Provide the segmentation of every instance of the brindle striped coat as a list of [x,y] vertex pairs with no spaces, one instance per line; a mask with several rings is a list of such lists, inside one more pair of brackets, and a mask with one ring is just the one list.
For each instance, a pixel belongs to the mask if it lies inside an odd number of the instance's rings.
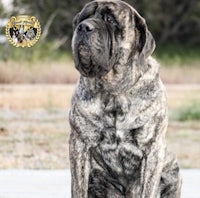
[[159,77],[158,71],[159,67],[155,60],[150,57],[155,47],[154,40],[143,18],[131,7],[122,1],[93,1],[85,6],[81,12],[77,15],[74,21],[74,33],[72,45],[76,69],[80,70],[81,76],[72,99],[72,104],[70,114],[71,135],[70,136],[70,155],[72,182],[72,198],[79,198],[176,198],[180,197],[180,189],[181,183],[178,166],[175,158],[166,150],[165,135],[168,122],[165,89]]

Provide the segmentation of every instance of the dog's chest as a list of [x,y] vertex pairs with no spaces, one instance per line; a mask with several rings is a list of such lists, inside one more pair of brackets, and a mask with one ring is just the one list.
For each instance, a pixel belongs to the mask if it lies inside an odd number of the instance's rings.
[[99,145],[97,149],[99,154],[101,155],[101,158],[106,166],[108,170],[120,176],[131,177],[132,177],[136,169],[139,169],[141,161],[143,155],[142,151],[138,148],[137,142],[131,134],[131,132],[125,131],[120,131],[113,129],[107,129],[104,134],[104,137],[102,141]]
[[110,127],[105,128],[102,133],[102,140],[99,145],[97,149],[98,153],[100,154],[104,164],[111,170],[119,175],[128,177],[133,175],[135,171],[140,165],[143,154],[139,148],[137,144],[137,135],[138,131],[136,130],[134,131],[127,128],[127,126],[132,119],[130,117],[128,103],[124,98],[122,98],[123,102],[121,103],[125,106],[120,105],[119,99],[117,103],[117,100],[111,101],[106,106],[104,110],[104,115],[103,119],[105,119]]
[[92,99],[89,103],[84,102],[81,106],[82,111],[84,111],[84,115],[88,118],[97,126],[101,126],[101,129],[97,130],[101,137],[101,139],[96,149],[96,154],[100,157],[96,157],[96,161],[110,171],[111,171],[118,175],[128,177],[132,177],[135,171],[140,165],[143,154],[139,148],[137,144],[137,138],[138,130],[129,130],[129,125],[133,123],[132,115],[130,112],[130,106],[133,105],[128,98],[122,95],[116,97],[109,95],[104,95]]

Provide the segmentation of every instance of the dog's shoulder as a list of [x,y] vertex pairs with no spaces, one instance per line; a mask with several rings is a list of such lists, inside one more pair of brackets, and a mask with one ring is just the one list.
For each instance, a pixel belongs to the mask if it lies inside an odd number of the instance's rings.
[[158,70],[160,66],[160,65],[156,59],[154,57],[150,56],[147,58],[147,64],[151,65],[152,66],[157,68]]

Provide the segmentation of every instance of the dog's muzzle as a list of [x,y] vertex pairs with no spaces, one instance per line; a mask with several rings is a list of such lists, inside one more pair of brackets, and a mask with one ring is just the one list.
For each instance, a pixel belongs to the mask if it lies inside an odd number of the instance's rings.
[[91,56],[92,56],[90,38],[93,33],[94,29],[95,29],[93,25],[87,22],[81,22],[78,26],[76,30],[75,47],[78,59],[78,64],[76,64],[76,68],[85,76],[88,76],[91,72],[92,59]]
[[77,69],[83,76],[88,77],[100,77],[106,74],[112,68],[110,67],[109,66],[109,49],[106,29],[104,24],[103,24],[101,20],[97,19],[87,19],[83,21],[76,27],[75,34],[73,39],[74,51],[73,49],[75,60],[75,65]]
[[91,23],[86,22],[82,22],[82,24],[81,22],[77,28],[77,33],[81,35],[87,35],[91,33],[92,33],[95,28],[94,27]]

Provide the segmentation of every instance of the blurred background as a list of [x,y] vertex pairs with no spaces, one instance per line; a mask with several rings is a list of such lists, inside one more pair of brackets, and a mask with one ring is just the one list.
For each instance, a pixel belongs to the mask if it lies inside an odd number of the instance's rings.
[[[0,169],[62,169],[69,168],[68,147],[69,128],[68,119],[68,114],[72,94],[79,75],[74,66],[71,52],[72,22],[74,16],[81,9],[83,5],[90,1],[84,0],[62,0],[58,1],[50,0],[0,0],[0,163]],[[169,124],[167,136],[167,141],[171,150],[177,154],[181,168],[200,168],[200,46],[200,0],[176,0],[172,1],[166,0],[152,0],[150,4],[148,0],[127,0],[127,2],[134,6],[146,20],[149,28],[156,40],[157,47],[153,55],[160,63],[160,69],[161,77],[167,89],[169,112]],[[9,18],[13,15],[19,15],[24,14],[36,16],[40,21],[42,29],[42,34],[37,44],[30,48],[17,48],[12,46],[7,40],[5,36],[5,27]]]

